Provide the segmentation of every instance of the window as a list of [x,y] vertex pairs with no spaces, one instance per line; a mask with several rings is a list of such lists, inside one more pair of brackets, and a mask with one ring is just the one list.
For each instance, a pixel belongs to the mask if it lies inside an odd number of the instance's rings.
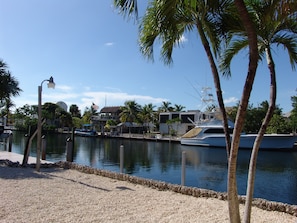
[[181,123],[191,123],[191,121],[189,120],[195,121],[194,114],[182,114],[181,117]]
[[172,114],[172,119],[178,119],[179,117],[179,113],[175,114]]
[[167,120],[169,120],[169,115],[160,115],[160,123],[166,123]]

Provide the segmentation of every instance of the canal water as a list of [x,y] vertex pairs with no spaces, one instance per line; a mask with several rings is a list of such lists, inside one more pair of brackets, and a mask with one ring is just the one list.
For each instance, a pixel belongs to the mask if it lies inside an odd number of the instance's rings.
[[[178,143],[109,138],[95,138],[75,137],[74,156],[74,162],[80,164],[102,169],[118,172],[120,171],[120,146],[124,145],[124,173],[132,175],[177,184],[181,184],[181,166],[182,152],[186,151],[186,172],[185,185],[195,187],[209,189],[221,192],[226,192],[227,188],[227,166],[226,151],[221,148],[213,148],[190,146],[183,146]],[[260,151],[258,156],[255,186],[254,197],[263,198],[268,200],[297,205],[297,152],[265,151]],[[62,160],[66,160],[66,139],[71,135],[63,134],[46,135],[47,143],[47,160],[55,162]],[[250,153],[249,150],[239,150],[237,173],[238,187],[238,192],[242,195],[246,193],[246,186]],[[14,132],[13,139],[12,151],[18,153],[23,154],[27,139],[22,132]],[[36,156],[36,141],[33,141],[30,156]],[[3,150],[3,145],[0,149]]]

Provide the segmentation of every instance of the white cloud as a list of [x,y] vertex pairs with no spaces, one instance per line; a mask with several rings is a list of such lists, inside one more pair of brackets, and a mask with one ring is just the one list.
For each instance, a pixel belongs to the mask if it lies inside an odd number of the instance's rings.
[[116,43],[112,42],[108,42],[104,44],[105,46],[109,47],[114,45]]
[[240,100],[239,99],[235,97],[231,97],[224,100],[224,102],[225,104],[229,104],[236,103]]
[[72,90],[72,87],[65,85],[56,85],[55,88],[58,89],[65,91],[69,91]]
[[[42,93],[42,103],[49,102],[56,103],[62,101],[66,103],[69,109],[71,104],[76,104],[83,114],[86,107],[90,107],[94,103],[99,106],[99,110],[105,106],[120,106],[124,105],[124,102],[128,100],[135,100],[137,104],[143,105],[151,103],[156,106],[160,106],[163,101],[170,101],[165,98],[153,97],[148,95],[128,94],[130,93],[121,92],[121,89],[114,88],[110,88],[106,91],[90,91],[90,87],[80,87],[81,91],[74,91],[74,88],[66,85],[59,85],[54,89],[45,89]],[[16,108],[22,107],[26,104],[33,105],[37,105],[38,102],[37,97],[37,92],[32,94],[28,94],[24,97],[16,97],[14,101],[16,105]]]
[[168,101],[168,99],[164,98],[156,98],[151,96],[141,95],[131,95],[127,93],[119,92],[87,92],[83,93],[83,97],[84,96],[81,100],[83,105],[78,107],[89,107],[93,102],[97,105],[101,106],[119,106],[124,105],[124,102],[128,100],[135,100],[137,104],[144,105],[150,103],[155,104],[153,105],[160,104],[164,101]]

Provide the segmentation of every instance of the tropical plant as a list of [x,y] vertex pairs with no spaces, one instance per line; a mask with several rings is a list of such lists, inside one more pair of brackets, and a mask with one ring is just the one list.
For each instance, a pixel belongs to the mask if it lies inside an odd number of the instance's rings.
[[271,134],[288,133],[292,132],[292,128],[291,124],[284,116],[274,113],[267,128],[266,132]]
[[124,106],[121,107],[120,120],[122,123],[127,122],[131,123],[135,122],[139,122],[138,114],[141,110],[141,106],[137,103],[136,104],[135,100],[130,100],[132,101],[126,101],[124,102]]
[[174,111],[181,112],[183,112],[185,108],[185,106],[176,104],[174,106]]
[[[246,114],[246,110],[252,89],[257,69],[258,63],[258,56],[257,39],[256,30],[248,12],[247,8],[243,0],[233,0],[237,10],[231,10],[231,15],[229,18],[233,23],[237,21],[241,21],[244,29],[247,34],[248,39],[249,53],[249,61],[248,66],[247,73],[240,102],[238,109],[233,132],[231,146],[230,155],[228,161],[228,187],[227,185],[229,217],[230,222],[240,222],[239,203],[238,199],[237,184],[236,176],[237,162],[239,143],[240,137],[243,127]],[[224,21],[219,27],[228,30],[229,32],[228,28],[226,29]]]
[[1,117],[6,116],[7,120],[7,123],[5,124],[9,124],[10,120],[11,112],[10,114],[10,109],[11,107],[15,107],[15,105],[11,99],[12,98],[6,98],[2,101],[4,101],[4,107],[1,111],[1,116],[3,116]]
[[13,115],[14,121],[14,127],[18,129],[18,130],[22,130],[26,131],[27,130],[29,126],[33,126],[37,124],[37,109],[33,106],[27,104],[22,107],[18,108],[17,108]]
[[[247,111],[246,118],[244,123],[243,132],[248,133],[256,133],[260,130],[261,124],[264,119],[269,106],[268,101],[264,101],[257,106],[259,107],[255,107],[251,104],[248,105]],[[279,127],[275,126],[272,122],[270,122],[267,129],[266,133],[273,133],[272,129],[278,129],[278,133],[286,133],[288,132],[288,128],[284,128],[280,126]],[[233,121],[235,120],[236,114],[238,109],[238,105],[231,108],[230,109],[228,113],[229,118]],[[274,113],[275,118],[279,117],[280,121],[282,119],[281,117],[283,116],[282,111],[277,105],[274,111]]]
[[291,99],[293,109],[292,109],[289,119],[290,124],[292,129],[294,133],[296,133],[297,125],[297,96],[292,96]]
[[108,121],[107,119],[105,126],[103,127],[109,130],[111,129],[111,126],[114,126],[118,124],[115,120],[111,119],[109,119]]
[[57,127],[62,128],[67,127],[71,127],[73,126],[72,122],[72,118],[71,114],[66,111],[62,108],[58,106],[55,111],[55,114],[57,122]]
[[146,129],[150,129],[154,122],[154,115],[155,111],[154,110],[155,106],[151,103],[144,105],[139,112],[138,115],[139,120],[141,121],[146,128]]
[[[217,52],[219,40],[217,37],[218,33],[211,31],[216,31],[216,25],[218,25],[218,17],[214,16],[212,8],[208,8],[208,3],[216,4],[221,1],[195,1],[191,0],[175,1],[160,1],[154,0],[150,6],[152,8],[150,12],[148,7],[146,11],[146,16],[150,17],[147,21],[146,25],[142,24],[142,27],[148,28],[147,37],[148,48],[142,47],[142,50],[145,54],[152,55],[153,43],[156,37],[161,33],[163,40],[169,40],[162,43],[166,51],[162,52],[163,56],[167,57],[167,62],[170,62],[171,55],[173,47],[180,38],[188,24],[194,21],[197,28],[204,47],[211,65],[213,75],[220,108],[224,118],[224,126],[226,137],[227,153],[229,153],[230,141],[227,118],[225,111],[217,68],[213,58],[206,34],[214,34],[209,36],[215,53]],[[232,144],[230,152],[228,170],[228,188],[229,210],[230,222],[240,222],[238,195],[236,181],[236,166],[240,135],[245,117],[245,113],[257,68],[258,54],[256,32],[243,0],[235,0],[236,9],[241,16],[236,18],[231,21],[242,20],[245,29],[248,34],[249,46],[249,64],[246,81],[243,91],[237,116],[235,123],[235,129],[232,140]],[[122,13],[131,14],[137,5],[135,0],[113,0]],[[210,19],[210,23],[215,25],[203,27],[200,22]],[[159,10],[154,10],[154,7]],[[194,20],[190,17],[196,18]],[[207,29],[206,27],[212,27]]]
[[131,133],[131,127],[133,124],[133,122],[140,123],[140,121],[138,115],[141,110],[141,106],[137,103],[136,104],[135,100],[131,100],[129,101],[125,101],[124,106],[121,107],[121,113],[119,114],[120,118],[120,120],[122,123],[126,123],[126,122],[130,123],[129,126],[129,133]]
[[[231,222],[240,222],[239,205],[236,178],[236,168],[240,136],[242,131],[249,99],[257,69],[259,53],[258,54],[257,35],[256,28],[250,16],[246,6],[243,0],[233,0],[236,8],[230,18],[232,22],[241,21],[247,37],[249,49],[249,60],[246,79],[243,90],[235,122],[235,126],[232,139],[230,154],[228,162],[228,193],[229,215]],[[148,8],[146,11],[146,15],[151,14],[151,19],[147,19],[147,28],[151,27],[156,28],[156,32],[159,32],[163,25],[163,37],[169,40],[162,45],[169,49],[167,53],[162,51],[162,55],[167,56],[171,54],[172,50],[169,46],[173,44],[183,32],[181,26],[186,23],[188,23],[181,19],[186,15],[195,15],[195,13],[191,14],[188,10],[196,12],[200,3],[205,3],[202,1],[185,0],[181,1],[158,1],[156,0],[152,2],[151,7],[158,7],[166,5],[166,7],[162,7],[157,10],[150,12]],[[114,0],[116,6],[118,6],[123,13],[131,14],[137,5],[136,4],[136,0]],[[148,42],[151,47],[147,49],[152,56],[152,50],[154,39],[156,35],[153,29],[148,34]],[[181,13],[188,12],[181,17],[177,16],[176,11],[183,12]],[[217,96],[222,94],[216,84]],[[198,30],[205,31],[202,26],[197,26]],[[205,10],[202,18],[208,18]],[[184,6],[189,6],[186,11],[182,10]],[[221,23],[221,28],[225,29],[224,23]],[[206,51],[208,47],[203,40]],[[222,107],[220,100],[218,100],[220,108]],[[216,3],[219,1],[209,1],[208,2]],[[225,127],[225,133],[228,134],[227,128]],[[224,119],[224,124],[227,125],[227,121]],[[164,29],[164,24],[169,30]],[[218,19],[214,24],[218,25]],[[211,66],[216,63],[210,62]],[[218,17],[212,16],[210,18],[216,18]],[[214,78],[219,77],[216,74]],[[215,78],[215,83],[218,83]],[[213,36],[216,37],[217,33]],[[209,13],[211,10],[207,10]],[[237,13],[237,17],[234,13]],[[206,34],[203,31],[202,34]],[[227,148],[229,145],[227,142]]]
[[173,107],[170,105],[173,103],[166,101],[162,101],[162,104],[158,109],[159,112],[169,112],[173,111]]
[[229,154],[230,142],[230,136],[228,127],[227,116],[223,101],[219,75],[215,60],[215,56],[219,53],[221,40],[217,32],[217,26],[220,20],[221,14],[231,1],[226,0],[214,1],[178,1],[151,1],[142,20],[140,27],[140,45],[142,54],[148,58],[153,60],[153,54],[154,42],[159,39],[162,41],[161,52],[161,56],[165,64],[172,64],[172,54],[174,47],[179,46],[181,37],[185,32],[190,31],[197,30],[205,51],[210,64],[215,85],[219,105],[223,118],[223,122],[226,136],[227,154]]
[[60,114],[56,112],[58,108],[61,108],[58,105],[50,102],[49,102],[42,104],[42,116],[45,120],[46,118],[46,123],[44,125],[44,129],[49,130],[53,130],[57,127],[57,123],[60,117],[59,116]]
[[177,129],[175,129],[174,130],[173,125],[176,125],[178,128],[178,126],[181,121],[181,119],[177,117],[177,118],[170,119],[166,121],[167,126],[168,124],[168,130],[170,131],[168,131],[171,136],[175,136],[177,132]]
[[10,112],[10,107],[14,107],[14,103],[12,102],[11,98],[19,95],[22,90],[19,87],[19,82],[11,74],[7,69],[8,69],[7,64],[2,60],[0,60],[0,102],[1,106],[0,107],[5,107],[5,115],[7,115],[7,119],[9,118]]
[[[245,222],[249,222],[250,220],[251,205],[253,193],[254,177],[255,179],[256,160],[260,144],[269,123],[273,115],[274,110],[276,106],[276,79],[275,66],[272,54],[272,44],[282,45],[288,52],[292,68],[295,69],[295,65],[297,62],[297,27],[296,18],[293,18],[287,14],[282,14],[279,9],[282,2],[281,0],[268,0],[262,1],[246,0],[247,7],[256,29],[258,50],[259,50],[258,60],[261,60],[266,57],[271,80],[270,87],[270,100],[266,115],[259,130],[258,135],[255,141],[251,158],[250,163],[247,194],[247,199],[245,213]],[[225,74],[230,74],[230,64],[233,57],[235,55],[241,50],[248,46],[249,40],[246,34],[246,30],[238,26],[234,31],[234,36],[223,56],[221,66]]]
[[93,106],[89,106],[91,107],[86,107],[82,117],[83,123],[90,123],[92,121],[92,117],[95,116],[99,115],[98,114],[98,113],[97,109]]
[[76,117],[72,117],[72,124],[74,128],[79,128],[85,123],[83,123],[81,118]]
[[72,104],[69,109],[70,113],[71,113],[72,117],[76,117],[80,118],[81,116],[80,110],[79,109],[77,105],[76,104]]

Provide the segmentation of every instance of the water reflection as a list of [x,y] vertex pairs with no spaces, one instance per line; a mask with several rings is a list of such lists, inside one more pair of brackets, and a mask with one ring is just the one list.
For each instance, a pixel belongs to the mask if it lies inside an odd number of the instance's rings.
[[[216,191],[226,191],[227,187],[227,163],[226,150],[219,148],[215,148],[184,146],[177,143],[159,142],[150,141],[134,140],[92,138],[76,137],[74,149],[74,162],[81,164],[103,169],[119,172],[119,154],[120,146],[124,145],[124,172],[132,175],[174,183],[180,184],[181,180],[181,160],[182,152],[186,151],[186,174],[185,185],[215,190]],[[278,152],[260,151],[258,158],[254,197],[259,197],[271,200],[293,204],[297,204],[297,153],[293,152]],[[65,160],[66,139],[71,135],[47,135],[47,160],[54,161]],[[246,150],[239,150],[237,170],[238,192],[245,195],[248,170],[250,151]],[[15,132],[13,140],[13,152],[15,152],[23,154],[27,138],[21,133]],[[32,147],[30,155],[35,156],[37,142],[33,141]]]

